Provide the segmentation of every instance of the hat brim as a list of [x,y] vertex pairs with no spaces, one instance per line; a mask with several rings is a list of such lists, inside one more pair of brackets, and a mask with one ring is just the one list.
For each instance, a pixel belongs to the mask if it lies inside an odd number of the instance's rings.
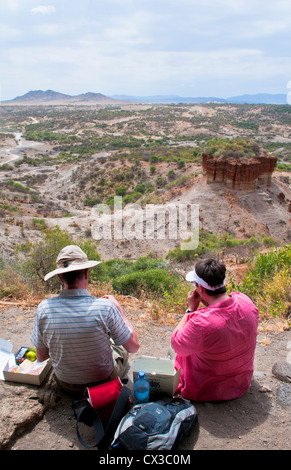
[[213,291],[217,290],[225,286],[225,279],[221,285],[214,286],[210,286],[208,283],[198,276],[195,270],[194,268],[194,270],[187,273],[185,279],[189,282],[195,282],[206,289]]
[[197,281],[197,279],[195,271],[191,271],[187,273],[186,276],[185,280],[189,282],[193,282]]
[[103,262],[100,261],[88,261],[82,264],[74,264],[70,265],[66,268],[58,268],[44,276],[44,281],[46,281],[54,276],[58,274],[61,274],[69,272],[81,270],[91,268]]

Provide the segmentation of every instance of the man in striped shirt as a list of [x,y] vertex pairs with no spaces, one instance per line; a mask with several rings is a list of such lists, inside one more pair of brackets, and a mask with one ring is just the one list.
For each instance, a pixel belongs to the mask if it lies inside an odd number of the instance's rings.
[[59,296],[47,299],[39,304],[31,339],[35,347],[38,361],[43,361],[50,357],[53,364],[56,381],[65,390],[74,393],[83,392],[85,388],[113,379],[124,374],[128,361],[128,353],[135,353],[139,348],[138,338],[133,326],[124,313],[120,304],[113,296],[105,296],[101,298],[92,297],[87,290],[89,281],[89,269],[101,262],[95,261],[89,261],[86,255],[78,246],[70,245],[61,250],[57,259],[57,269],[46,275],[44,279],[47,280],[57,274],[63,287]]

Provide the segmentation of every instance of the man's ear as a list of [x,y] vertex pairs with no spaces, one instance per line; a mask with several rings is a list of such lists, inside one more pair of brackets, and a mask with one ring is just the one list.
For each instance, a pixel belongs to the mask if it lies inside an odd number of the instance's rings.
[[203,293],[201,294],[205,293],[205,289],[199,284],[198,285],[198,290],[199,294]]

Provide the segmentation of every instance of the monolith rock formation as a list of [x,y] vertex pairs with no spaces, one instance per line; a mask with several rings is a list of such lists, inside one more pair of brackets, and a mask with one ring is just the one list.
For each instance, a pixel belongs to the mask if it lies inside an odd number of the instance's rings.
[[270,154],[266,154],[261,150],[257,155],[250,157],[246,155],[230,156],[217,156],[206,153],[202,153],[202,164],[204,173],[207,178],[207,183],[224,183],[228,188],[238,190],[248,190],[253,191],[257,187],[270,186],[271,182],[272,174],[275,168],[277,162],[277,158]]

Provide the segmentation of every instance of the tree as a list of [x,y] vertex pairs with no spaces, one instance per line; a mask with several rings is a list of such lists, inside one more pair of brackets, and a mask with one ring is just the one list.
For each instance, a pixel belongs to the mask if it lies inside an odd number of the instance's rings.
[[[19,259],[20,269],[25,279],[29,281],[35,290],[38,290],[39,285],[43,287],[44,283],[43,279],[46,274],[56,269],[56,259],[61,249],[68,245],[77,244],[87,255],[89,259],[100,260],[100,257],[96,250],[96,243],[92,240],[85,240],[74,241],[70,235],[65,231],[56,226],[54,229],[43,229],[43,240],[40,242],[31,242],[29,241],[22,245],[18,246],[16,251]],[[45,291],[55,292],[59,290],[60,283],[57,277],[54,277],[45,283]],[[90,278],[95,279],[98,266],[90,271]]]

